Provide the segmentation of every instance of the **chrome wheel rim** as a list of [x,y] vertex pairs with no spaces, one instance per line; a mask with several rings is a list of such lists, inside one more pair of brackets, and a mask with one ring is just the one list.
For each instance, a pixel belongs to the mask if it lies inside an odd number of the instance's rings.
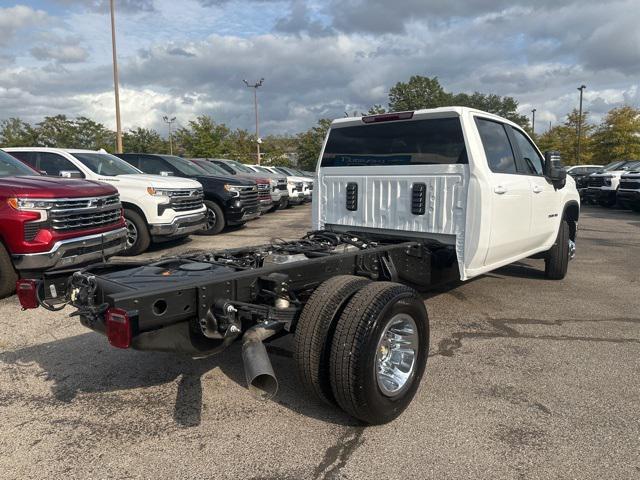
[[388,397],[395,397],[403,393],[411,385],[415,370],[419,346],[419,341],[417,327],[413,318],[405,313],[399,313],[392,317],[388,322],[379,339],[376,351],[375,367],[377,383],[382,394]]
[[576,253],[576,246],[575,242],[570,239],[568,242],[569,246],[568,249],[569,255],[569,259],[571,260],[575,257]]
[[127,230],[127,234],[126,241],[127,248],[131,248],[137,242],[138,236],[138,232],[136,227],[134,223],[127,219],[125,219],[126,226]]
[[210,229],[214,228],[217,222],[217,216],[215,212],[211,209],[207,209],[207,211],[206,230],[210,230]]

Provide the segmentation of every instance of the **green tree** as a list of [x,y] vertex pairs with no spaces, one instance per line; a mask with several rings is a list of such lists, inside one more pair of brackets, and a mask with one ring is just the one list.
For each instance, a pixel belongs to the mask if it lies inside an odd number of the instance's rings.
[[[472,94],[462,93],[455,94],[445,91],[437,77],[412,76],[408,82],[399,82],[389,90],[389,110],[394,111],[400,111],[433,108],[448,106],[463,106],[475,108],[499,115],[517,123],[527,129],[529,125],[528,117],[517,113],[518,103],[513,97],[504,97],[494,94],[484,94],[476,91]],[[376,114],[380,106],[375,106],[369,111]]]
[[[563,124],[555,126],[544,133],[539,135],[536,142],[542,151],[552,150],[560,152],[564,165],[574,165],[578,163],[577,154],[577,135],[579,119],[579,111],[575,109],[568,114]],[[581,148],[580,163],[591,163],[593,155],[593,135],[595,128],[594,124],[589,123],[589,112],[584,111],[582,115],[581,130]]]
[[635,108],[628,106],[622,106],[609,111],[602,122],[598,127],[593,139],[595,157],[599,163],[606,163],[617,160],[634,159],[640,159],[640,109]]
[[33,146],[37,144],[37,136],[36,132],[31,125],[18,118],[10,118],[0,122],[0,146],[5,147]]
[[43,121],[36,124],[37,140],[38,146],[64,148],[77,148],[76,137],[76,127],[74,121],[70,119],[65,115],[47,116]]
[[301,133],[297,137],[297,143],[296,152],[298,160],[298,165],[301,169],[308,170],[315,170],[323,142],[331,124],[331,119],[320,119],[317,125],[306,132]]
[[230,129],[223,124],[218,124],[209,116],[203,115],[194,120],[189,121],[188,127],[183,127],[177,130],[174,136],[176,143],[176,151],[188,157],[209,157],[218,156],[224,153],[226,145],[225,142],[230,134]]
[[152,129],[138,127],[129,130],[123,134],[123,147],[125,152],[146,153],[169,153],[169,148],[168,141],[163,139],[157,131]]
[[435,108],[447,105],[450,105],[451,95],[444,90],[437,77],[411,76],[408,82],[399,82],[391,88],[388,95],[389,101],[389,109],[392,111],[403,111],[420,109]]
[[115,132],[108,129],[102,124],[94,121],[86,117],[79,117],[72,123],[73,141],[75,148],[80,148],[94,150],[104,149],[109,151],[113,151],[115,146]]

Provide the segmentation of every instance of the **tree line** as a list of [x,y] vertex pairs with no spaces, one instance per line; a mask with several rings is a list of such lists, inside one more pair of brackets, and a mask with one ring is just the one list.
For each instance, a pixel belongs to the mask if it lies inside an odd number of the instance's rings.
[[[255,163],[256,137],[245,129],[232,129],[209,116],[203,115],[187,122],[173,133],[171,141],[153,129],[137,127],[123,133],[124,152],[167,153],[172,149],[175,154],[187,157],[217,157],[234,159],[247,163]],[[389,90],[387,106],[374,105],[368,111],[354,114],[378,114],[390,111],[400,111],[456,105],[475,108],[499,115],[515,122],[531,133],[528,117],[517,112],[518,102],[512,97],[476,92],[470,94],[447,92],[436,77],[413,76],[406,82],[398,82]],[[105,126],[86,117],[69,118],[65,115],[47,116],[40,122],[32,125],[18,118],[10,118],[0,122],[0,147],[19,146],[40,146],[65,148],[104,149],[111,152],[115,149],[115,132]],[[625,105],[610,111],[599,125],[589,122],[589,112],[584,112],[581,121],[581,163],[605,163],[616,159],[640,158],[640,110]],[[266,164],[287,165],[293,162],[304,169],[314,169],[324,139],[331,123],[331,119],[323,118],[313,127],[296,135],[273,135],[263,138],[261,146],[262,162]],[[555,126],[535,139],[542,150],[560,150],[566,164],[575,164],[577,160],[577,128],[580,115],[575,110],[568,114],[563,124]]]

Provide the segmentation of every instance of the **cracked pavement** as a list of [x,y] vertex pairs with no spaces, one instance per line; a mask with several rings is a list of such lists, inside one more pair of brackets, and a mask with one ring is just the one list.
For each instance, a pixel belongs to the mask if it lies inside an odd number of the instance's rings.
[[[235,346],[218,356],[195,360],[175,355],[117,350],[62,312],[20,311],[16,297],[0,300],[0,478],[250,478],[254,479],[481,478],[638,478],[640,467],[640,214],[586,207],[581,218],[577,255],[565,280],[558,282],[544,280],[541,260],[526,260],[460,285],[424,294],[432,326],[430,356],[422,385],[412,404],[400,418],[385,426],[364,428],[340,412],[315,401],[296,383],[291,354],[292,342],[285,338],[268,346],[281,389],[275,401],[263,403],[253,399],[245,389],[239,349]],[[147,257],[173,252],[263,243],[275,234],[292,239],[310,228],[310,208],[305,206],[270,215],[218,237],[195,237],[190,241],[154,249]]]

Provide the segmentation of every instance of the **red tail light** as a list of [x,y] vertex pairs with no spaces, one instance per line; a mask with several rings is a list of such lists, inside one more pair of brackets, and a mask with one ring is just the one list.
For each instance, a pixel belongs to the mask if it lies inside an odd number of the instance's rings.
[[109,308],[105,314],[106,333],[110,344],[115,347],[125,349],[131,347],[132,331],[129,315],[126,311],[118,308]]
[[16,292],[20,303],[23,309],[33,309],[39,306],[37,295],[38,281],[31,279],[19,279],[16,283]]
[[362,117],[362,121],[365,123],[376,123],[390,121],[403,120],[407,120],[412,118],[414,113],[413,111],[406,111],[408,112],[403,112],[387,114],[383,114],[367,116]]

